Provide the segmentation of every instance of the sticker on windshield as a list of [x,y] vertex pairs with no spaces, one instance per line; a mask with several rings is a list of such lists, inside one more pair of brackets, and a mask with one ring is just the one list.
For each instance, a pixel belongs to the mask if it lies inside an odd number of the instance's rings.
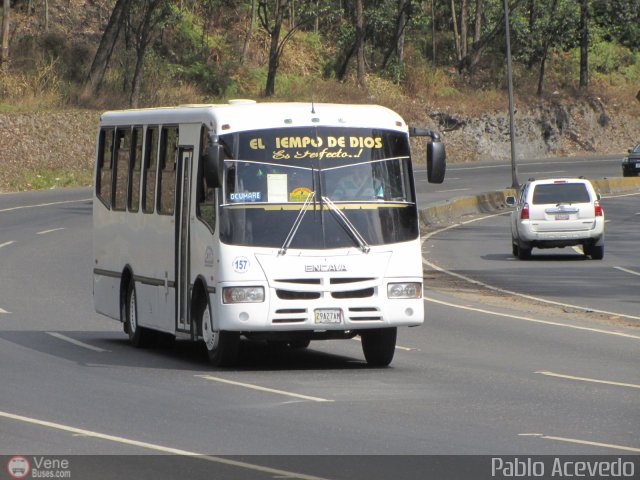
[[233,201],[251,202],[252,201],[261,201],[262,197],[262,193],[258,191],[254,192],[246,192],[230,193],[230,200]]
[[250,263],[248,259],[245,257],[237,257],[232,261],[232,266],[235,272],[240,273],[246,273],[246,272],[249,268]]
[[311,188],[303,187],[298,187],[289,192],[289,202],[305,202],[309,196],[312,192]]

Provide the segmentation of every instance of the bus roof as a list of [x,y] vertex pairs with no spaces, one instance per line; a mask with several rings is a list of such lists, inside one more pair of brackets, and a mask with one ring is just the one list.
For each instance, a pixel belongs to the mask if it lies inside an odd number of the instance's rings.
[[237,131],[254,130],[282,127],[311,126],[326,126],[376,128],[407,132],[407,126],[403,119],[395,112],[385,107],[377,105],[334,104],[324,103],[258,103],[248,100],[235,100],[225,104],[187,105],[168,107],[112,111],[103,113],[100,120],[100,126],[114,125],[159,124],[202,123],[214,129],[217,134],[233,133]]

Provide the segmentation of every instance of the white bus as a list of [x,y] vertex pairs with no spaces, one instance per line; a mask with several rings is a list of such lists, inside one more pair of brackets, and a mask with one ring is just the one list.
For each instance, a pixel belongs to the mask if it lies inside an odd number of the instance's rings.
[[434,131],[408,127],[399,115],[382,106],[297,103],[260,103],[244,100],[222,105],[200,105],[105,112],[99,122],[93,213],[93,296],[96,311],[122,322],[133,346],[143,346],[156,331],[204,343],[211,363],[227,367],[237,360],[241,336],[288,348],[306,348],[312,340],[361,338],[365,359],[370,365],[386,366],[393,360],[397,327],[423,324],[422,267],[418,216],[410,150],[409,134],[432,137],[427,144],[428,181],[442,183],[445,170],[445,148]]

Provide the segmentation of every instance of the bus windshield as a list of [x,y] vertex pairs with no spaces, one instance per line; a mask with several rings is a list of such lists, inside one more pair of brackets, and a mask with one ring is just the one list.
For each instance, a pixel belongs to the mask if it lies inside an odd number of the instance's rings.
[[408,136],[400,132],[374,129],[327,127],[270,129],[223,135],[219,138],[228,152],[224,167],[224,184],[221,192],[220,235],[222,241],[229,244],[280,248],[286,240],[304,205],[309,202],[290,242],[290,248],[309,249],[337,248],[354,246],[354,229],[368,245],[379,245],[412,240],[418,237],[417,212],[409,153]]

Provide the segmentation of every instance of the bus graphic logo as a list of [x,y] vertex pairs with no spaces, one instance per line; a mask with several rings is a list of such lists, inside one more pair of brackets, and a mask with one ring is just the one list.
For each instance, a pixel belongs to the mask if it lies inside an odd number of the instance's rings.
[[19,456],[15,456],[10,458],[7,465],[7,469],[9,474],[12,478],[21,479],[27,477],[30,471],[30,465],[28,461],[25,457]]
[[344,264],[317,264],[315,265],[305,265],[305,272],[345,272],[348,270]]

